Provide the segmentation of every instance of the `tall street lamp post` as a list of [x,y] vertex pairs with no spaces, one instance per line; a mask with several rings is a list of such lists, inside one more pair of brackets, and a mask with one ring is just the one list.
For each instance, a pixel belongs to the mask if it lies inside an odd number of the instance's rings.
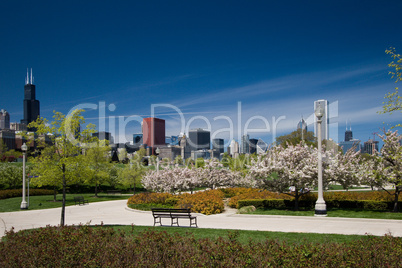
[[323,191],[322,170],[322,147],[321,132],[321,128],[322,118],[324,114],[324,109],[323,109],[320,104],[315,110],[315,114],[317,118],[317,128],[318,150],[318,198],[316,202],[315,209],[315,216],[327,216],[326,204],[325,203],[323,196]]
[[23,209],[27,209],[28,207],[27,203],[25,199],[26,195],[26,162],[25,164],[26,159],[26,155],[27,147],[25,143],[21,146],[21,150],[23,151],[23,183],[22,196],[22,200],[20,208]]

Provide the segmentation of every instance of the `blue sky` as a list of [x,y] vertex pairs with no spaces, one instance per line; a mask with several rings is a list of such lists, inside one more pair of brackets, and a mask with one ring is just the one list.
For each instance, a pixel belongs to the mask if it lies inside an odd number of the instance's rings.
[[[155,115],[166,120],[166,135],[177,135],[183,130],[197,127],[210,128],[214,136],[225,138],[226,142],[244,132],[245,123],[249,120],[248,129],[262,129],[250,133],[251,137],[262,138],[270,144],[275,136],[290,133],[302,116],[306,119],[312,115],[314,100],[327,99],[337,107],[337,114],[332,120],[336,130],[329,134],[339,141],[343,140],[346,119],[351,123],[354,137],[365,141],[381,128],[401,121],[400,113],[392,115],[379,115],[384,95],[396,86],[388,74],[390,58],[384,51],[391,46],[402,52],[402,25],[399,20],[402,1],[115,1],[17,1],[0,2],[0,109],[5,109],[10,113],[12,122],[19,122],[22,117],[23,86],[27,68],[33,68],[38,99],[41,103],[41,116],[51,118],[53,110],[65,113],[78,106],[106,105],[105,114],[99,113],[99,109],[89,109],[85,114],[87,121],[111,131],[119,141],[131,140],[132,134],[141,131],[137,118],[151,116],[153,104],[166,104],[155,109]],[[183,113],[184,121],[183,126],[179,112]]]

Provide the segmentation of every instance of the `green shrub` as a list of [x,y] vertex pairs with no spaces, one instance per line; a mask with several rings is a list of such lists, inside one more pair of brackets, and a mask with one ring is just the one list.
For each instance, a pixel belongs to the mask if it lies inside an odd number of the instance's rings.
[[378,237],[370,236],[347,243],[313,243],[303,242],[295,244],[276,241],[272,239],[261,242],[252,241],[242,244],[237,239],[236,233],[229,234],[227,239],[221,238],[211,239],[207,238],[197,239],[190,235],[171,234],[155,231],[136,232],[135,227],[131,233],[127,233],[109,228],[93,228],[86,226],[78,227],[70,226],[68,227],[49,227],[18,233],[11,231],[7,233],[4,241],[0,243],[0,267],[339,267],[400,267],[402,252],[402,238],[389,236]]
[[[22,196],[22,189],[13,189],[11,190],[0,190],[0,200],[14,197],[18,197]],[[47,195],[53,195],[54,193],[54,191],[53,190],[41,189],[30,189],[29,194],[30,196]],[[25,193],[28,194],[28,191]]]

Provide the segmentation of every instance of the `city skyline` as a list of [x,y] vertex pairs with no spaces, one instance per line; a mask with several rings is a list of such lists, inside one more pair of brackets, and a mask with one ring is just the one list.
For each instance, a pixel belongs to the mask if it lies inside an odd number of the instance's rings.
[[[9,111],[11,122],[19,122],[23,117],[24,77],[27,68],[33,68],[36,88],[36,98],[41,104],[41,116],[51,119],[53,110],[65,113],[79,104],[99,105],[103,101],[106,107],[104,116],[97,110],[89,109],[84,115],[89,123],[98,124],[106,116],[105,128],[120,142],[132,140],[132,134],[141,132],[140,124],[133,122],[126,125],[125,133],[111,131],[109,119],[136,115],[142,117],[152,116],[152,104],[170,104],[156,108],[154,116],[166,120],[166,136],[172,136],[180,134],[180,116],[172,107],[180,109],[186,124],[192,119],[189,129],[206,128],[204,117],[211,123],[211,132],[230,126],[228,121],[214,118],[229,117],[233,122],[233,136],[239,143],[243,134],[238,128],[239,108],[241,112],[242,129],[249,118],[259,116],[268,119],[271,128],[269,132],[250,133],[250,138],[260,138],[270,144],[273,139],[273,128],[275,120],[286,117],[277,124],[276,135],[287,134],[294,130],[302,117],[306,119],[313,114],[313,101],[324,99],[337,104],[338,142],[343,140],[347,120],[352,127],[354,138],[366,141],[382,128],[400,121],[400,114],[380,115],[384,95],[394,90],[396,85],[388,74],[391,58],[383,52],[391,46],[402,52],[401,28],[397,11],[402,7],[401,1],[392,1],[385,5],[376,1],[323,3],[315,0],[307,5],[296,1],[281,3],[258,2],[249,5],[239,1],[191,3],[152,1],[148,3],[110,4],[103,1],[80,3],[76,2],[66,3],[18,1],[0,4],[0,27],[3,41],[0,45],[3,60],[0,69],[0,108]],[[213,138],[224,138],[227,145],[231,140],[225,132]],[[262,124],[256,120],[249,128],[262,128]]]

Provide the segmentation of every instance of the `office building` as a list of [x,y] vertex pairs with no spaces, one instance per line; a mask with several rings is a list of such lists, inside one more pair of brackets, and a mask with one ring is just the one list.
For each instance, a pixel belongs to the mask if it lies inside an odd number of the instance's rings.
[[10,129],[10,116],[8,112],[6,110],[2,109],[0,111],[0,129]]
[[249,153],[252,154],[256,153],[257,151],[257,146],[258,140],[256,139],[249,139]]
[[268,148],[267,142],[266,144],[262,139],[259,139],[257,143],[257,149],[256,153],[258,154],[262,154],[266,152]]
[[165,138],[165,142],[167,145],[171,145],[174,146],[179,145],[179,137],[177,136],[166,136]]
[[151,151],[154,156],[155,153],[156,146],[157,147],[165,146],[165,120],[157,118],[151,117],[149,118],[144,118],[143,121],[143,144],[151,148]]
[[[322,119],[321,126],[321,136],[322,140],[327,139],[325,140],[329,140],[329,102],[326,100],[318,100],[314,102],[314,110],[315,112],[318,106],[322,107],[324,112]],[[314,114],[314,133],[317,138],[317,118]]]
[[346,130],[345,133],[345,140],[346,142],[349,141],[353,140],[353,134],[351,130],[350,128],[350,130]]
[[302,118],[297,125],[297,130],[301,129],[305,132],[306,132],[308,131],[307,124],[303,118]]
[[211,146],[210,145],[210,131],[204,130],[200,128],[196,129],[194,129],[189,131],[189,135],[188,144],[191,148],[191,151],[203,150],[204,149],[209,150]]
[[364,142],[363,153],[368,153],[366,154],[374,155],[379,152],[379,150],[378,146],[379,142],[371,139],[367,140],[369,141]]
[[234,158],[238,157],[239,153],[239,143],[233,139],[231,142],[229,148],[230,146],[230,152],[227,152]]
[[27,131],[27,126],[24,124],[13,122],[14,123],[10,123],[10,129],[17,131]]
[[216,151],[216,152],[220,154],[223,153],[224,153],[224,139],[217,138],[212,140],[212,149]]
[[102,140],[106,140],[110,142],[111,143],[113,143],[113,139],[111,133],[109,132],[102,131],[100,132],[92,133],[92,134],[93,137],[97,137],[100,141]]
[[7,146],[7,150],[17,149],[16,148],[15,146],[16,142],[16,135],[14,130],[8,129],[0,129],[0,140]]
[[133,134],[133,147],[135,148],[139,148],[143,143],[143,134],[141,133],[136,133],[138,134]]
[[241,144],[240,153],[245,154],[249,154],[250,152],[249,136],[250,135],[246,134],[242,136]]
[[36,100],[36,89],[34,83],[33,85],[33,81],[32,68],[31,71],[30,80],[29,78],[28,69],[27,71],[27,75],[24,88],[24,96],[23,105],[24,115],[24,119],[21,120],[21,123],[27,125],[33,121],[35,121],[40,115],[40,104],[38,100]]

